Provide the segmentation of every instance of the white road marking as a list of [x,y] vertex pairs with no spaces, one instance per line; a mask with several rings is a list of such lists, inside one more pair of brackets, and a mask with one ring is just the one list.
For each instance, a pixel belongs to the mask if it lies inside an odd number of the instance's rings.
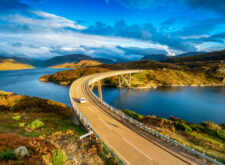
[[150,157],[145,153],[139,149],[129,141],[125,138],[123,137],[121,138],[125,141],[131,146],[141,153],[150,160],[152,160],[152,158]]
[[111,130],[113,129],[104,121],[100,118],[98,119],[103,123],[105,123],[103,124]]
[[[124,161],[125,161],[127,165],[131,165],[131,163],[126,159],[118,152],[116,152],[116,155]],[[102,139],[104,142],[105,143],[106,143],[109,148],[115,153],[116,149],[115,151],[115,148],[110,145],[111,144],[106,141],[108,140]]]

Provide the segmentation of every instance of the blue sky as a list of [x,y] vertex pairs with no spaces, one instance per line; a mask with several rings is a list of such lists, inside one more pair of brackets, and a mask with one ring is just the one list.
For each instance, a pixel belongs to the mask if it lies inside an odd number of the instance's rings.
[[164,54],[173,55],[185,52],[196,51],[215,51],[225,49],[225,0],[0,0],[0,54],[4,55],[37,58],[49,58],[58,55],[62,55],[76,53],[86,54],[94,57],[103,57],[113,59],[120,59],[137,60],[147,54]]

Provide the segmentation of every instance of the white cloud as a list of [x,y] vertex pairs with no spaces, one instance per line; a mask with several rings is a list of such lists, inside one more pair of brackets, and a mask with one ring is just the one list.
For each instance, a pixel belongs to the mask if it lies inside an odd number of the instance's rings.
[[0,16],[0,19],[11,23],[22,25],[26,25],[34,30],[46,30],[54,28],[55,29],[66,28],[70,28],[78,30],[82,30],[86,29],[86,27],[82,25],[78,24],[74,21],[72,21],[63,17],[58,16],[41,11],[33,11],[31,12],[35,14],[35,17],[29,17],[17,14],[11,15]]
[[41,11],[33,11],[33,13],[34,13],[38,16],[40,16],[44,18],[48,21],[48,24],[46,25],[49,25],[53,27],[59,28],[64,27],[68,27],[73,28],[78,30],[82,30],[86,29],[86,27],[82,25],[77,24],[75,21],[72,21],[63,17],[58,16],[56,15]]
[[[137,58],[141,56],[135,55],[128,55],[122,50],[116,47],[119,46],[127,48],[132,47],[137,47],[142,49],[151,48],[162,50],[165,50],[169,54],[173,54],[177,52],[177,51],[169,48],[165,45],[157,44],[150,41],[145,40],[140,40],[128,38],[104,36],[99,35],[87,34],[82,33],[82,30],[87,28],[85,26],[78,24],[74,21],[52,14],[41,11],[31,11],[35,15],[30,16],[26,16],[17,14],[13,15],[1,16],[0,19],[14,25],[13,26],[12,30],[10,25],[6,31],[0,31],[0,51],[7,52],[11,54],[23,54],[27,56],[38,57],[50,57],[61,54],[72,53],[82,53],[93,56],[98,57],[121,58]],[[15,47],[13,43],[20,43]],[[65,28],[69,28],[68,27],[76,30],[69,30]],[[16,29],[18,27],[22,27],[22,30]],[[24,26],[29,28],[23,29]]]

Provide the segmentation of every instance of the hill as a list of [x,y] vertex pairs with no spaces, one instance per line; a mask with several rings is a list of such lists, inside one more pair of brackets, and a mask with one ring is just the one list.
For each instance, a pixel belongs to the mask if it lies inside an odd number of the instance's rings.
[[[54,74],[46,75],[40,77],[40,81],[50,81],[64,85],[69,85],[75,80],[82,76],[83,76],[95,73],[104,72],[112,70],[136,69],[140,69],[147,70],[139,74],[135,74],[132,79],[132,86],[134,87],[147,88],[161,86],[220,86],[224,85],[225,81],[225,73],[224,69],[225,67],[225,63],[205,63],[209,65],[200,64],[196,66],[192,67],[185,66],[168,63],[163,63],[154,61],[146,60],[139,61],[135,61],[126,63],[106,64],[102,64],[97,66],[89,66],[68,71],[64,71],[58,72]],[[117,83],[117,78],[116,77],[104,80],[105,84],[116,85]]]
[[18,62],[13,59],[0,59],[0,70],[16,70],[29,69],[33,69],[34,67],[28,64]]
[[67,63],[77,63],[83,60],[88,60],[97,61],[103,63],[114,63],[114,62],[108,59],[98,58],[92,58],[92,57],[80,54],[70,54],[72,55],[57,56],[47,60],[43,61],[43,64],[42,62],[41,66],[48,67],[49,67],[62,64]]
[[175,57],[180,57],[189,56],[193,56],[203,54],[207,52],[186,52],[188,53],[184,53],[176,55]]
[[77,68],[89,66],[93,66],[100,65],[101,63],[96,61],[90,60],[83,60],[77,63],[66,63],[54,66],[50,67],[53,68]]
[[0,59],[12,59],[18,62],[31,65],[37,67],[49,67],[58,65],[66,63],[77,63],[83,60],[97,61],[98,62],[108,64],[112,64],[115,62],[109,59],[101,58],[93,58],[89,56],[80,54],[72,54],[70,55],[56,56],[52,58],[46,60],[42,60],[27,58],[20,57],[14,56],[10,56],[0,55]]
[[162,61],[162,62],[173,63],[181,63],[188,62],[205,61],[212,61],[221,60],[225,60],[225,50],[221,50],[223,51],[217,51],[213,52],[205,53],[198,55],[191,56],[175,57],[171,57],[167,59],[163,60]]
[[143,56],[141,60],[147,60],[160,61],[168,58],[170,56],[168,56],[164,54],[151,54],[149,55],[145,55],[144,58]]

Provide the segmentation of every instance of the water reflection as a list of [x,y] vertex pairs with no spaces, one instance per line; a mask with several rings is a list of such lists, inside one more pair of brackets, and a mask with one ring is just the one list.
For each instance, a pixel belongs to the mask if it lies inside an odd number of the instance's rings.
[[[133,110],[141,114],[146,115],[154,115],[169,118],[170,116],[174,116],[182,118],[188,121],[197,123],[209,120],[214,122],[219,123],[225,122],[225,88],[219,87],[162,87],[155,89],[131,89],[121,88],[103,87],[103,99],[110,104],[120,109],[128,109]],[[97,93],[96,88],[93,92]]]

